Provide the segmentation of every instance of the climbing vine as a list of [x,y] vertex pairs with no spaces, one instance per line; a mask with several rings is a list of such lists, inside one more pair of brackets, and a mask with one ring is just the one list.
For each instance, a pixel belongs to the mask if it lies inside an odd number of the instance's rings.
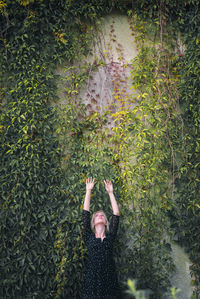
[[[120,207],[122,219],[116,251],[118,270],[122,288],[129,277],[137,279],[139,288],[152,290],[155,298],[160,298],[170,285],[169,279],[174,267],[171,259],[169,240],[175,230],[180,241],[187,246],[193,263],[192,270],[195,277],[196,294],[199,294],[199,196],[199,67],[199,5],[197,1],[134,1],[134,8],[131,1],[61,1],[9,0],[0,2],[0,59],[1,63],[0,78],[0,135],[0,162],[1,193],[0,206],[0,250],[1,262],[0,295],[7,298],[80,298],[86,254],[81,231],[81,211],[84,195],[86,177],[92,175],[97,178],[91,205],[92,210],[103,208],[111,216],[111,212],[102,181],[106,178],[113,180]],[[131,32],[137,46],[137,55],[131,63],[126,64],[123,46],[117,40],[114,21],[110,25],[109,40],[106,49],[102,50],[99,39],[101,18],[116,8],[127,13]],[[103,70],[111,93],[104,91],[105,84],[101,86],[102,95],[97,90],[96,77]],[[89,62],[88,58],[95,45],[100,49],[100,56]],[[118,61],[113,60],[112,47],[116,48]],[[87,97],[87,103],[82,102],[83,89]],[[100,102],[104,96],[106,106]]]
[[[1,213],[0,218],[1,240],[1,296],[9,298],[29,297],[54,298],[66,293],[69,297],[78,296],[81,290],[82,265],[80,261],[81,251],[81,246],[78,241],[81,226],[77,226],[78,234],[72,234],[75,217],[80,222],[77,210],[80,211],[83,191],[83,182],[78,175],[71,180],[72,172],[66,180],[61,166],[61,159],[62,151],[55,133],[58,122],[57,111],[49,104],[56,100],[56,84],[57,76],[54,71],[55,65],[59,65],[65,59],[71,62],[84,54],[90,44],[92,24],[99,7],[95,10],[92,4],[86,3],[74,7],[70,1],[57,3],[49,1],[7,1],[1,3],[1,84],[4,88],[2,94],[3,98],[1,116]],[[75,191],[76,181],[80,181],[78,205],[74,199],[77,195]],[[74,205],[76,214],[70,211]],[[65,188],[68,184],[73,184],[71,188]],[[71,247],[68,243],[71,238]],[[84,17],[86,21],[82,21]]]
[[[138,48],[138,53],[131,65],[131,76],[132,82],[131,87],[134,92],[127,96],[118,88],[114,91],[120,104],[117,112],[112,114],[115,124],[113,131],[112,140],[115,145],[114,150],[114,157],[119,162],[120,172],[120,179],[123,183],[122,188],[122,193],[125,200],[125,205],[133,210],[128,219],[131,223],[132,233],[135,237],[132,246],[135,258],[135,277],[139,278],[141,288],[148,288],[154,291],[155,296],[161,296],[169,283],[169,273],[173,271],[173,264],[170,258],[170,246],[167,242],[170,236],[168,213],[172,208],[174,176],[173,170],[175,162],[171,131],[181,129],[180,115],[177,109],[177,87],[178,75],[172,67],[177,58],[173,50],[173,43],[169,46],[169,40],[165,40],[162,35],[162,41],[158,38],[151,41],[151,36],[148,36],[148,26],[140,17],[135,14],[130,16],[130,26]],[[158,35],[156,25],[151,23],[154,33]]]

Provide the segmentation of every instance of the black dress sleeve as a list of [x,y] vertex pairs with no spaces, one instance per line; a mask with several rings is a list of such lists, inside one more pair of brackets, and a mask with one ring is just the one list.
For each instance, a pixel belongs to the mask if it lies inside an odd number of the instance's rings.
[[119,216],[117,215],[112,215],[111,223],[110,224],[109,229],[110,235],[114,238],[115,238],[117,233],[119,222]]
[[86,210],[83,209],[83,215],[82,213],[83,219],[83,237],[84,241],[87,241],[92,232],[90,225],[90,212]]

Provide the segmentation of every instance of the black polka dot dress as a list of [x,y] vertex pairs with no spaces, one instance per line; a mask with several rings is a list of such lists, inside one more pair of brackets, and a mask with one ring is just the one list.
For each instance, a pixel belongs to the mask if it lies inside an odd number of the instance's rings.
[[113,255],[113,243],[117,232],[119,220],[119,216],[113,214],[108,233],[107,232],[105,237],[102,242],[101,238],[96,238],[90,227],[90,212],[83,210],[83,234],[87,247],[88,256],[88,260],[87,269],[85,275],[85,279],[83,287],[83,299],[117,299],[122,298],[118,282]]

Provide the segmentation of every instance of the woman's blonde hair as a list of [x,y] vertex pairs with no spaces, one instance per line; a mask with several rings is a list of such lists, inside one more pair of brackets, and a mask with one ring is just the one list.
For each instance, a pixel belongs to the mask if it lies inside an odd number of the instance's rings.
[[91,221],[91,228],[94,232],[95,231],[94,220],[95,215],[96,213],[100,213],[100,212],[104,214],[106,221],[106,230],[108,233],[109,229],[109,224],[106,214],[102,211],[97,211],[93,213]]

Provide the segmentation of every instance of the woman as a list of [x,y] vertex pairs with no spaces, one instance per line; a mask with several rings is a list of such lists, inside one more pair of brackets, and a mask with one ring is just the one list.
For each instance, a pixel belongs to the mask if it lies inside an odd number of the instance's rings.
[[98,211],[94,213],[90,227],[90,198],[92,189],[93,189],[95,180],[89,177],[86,181],[86,192],[83,209],[83,226],[84,224],[83,236],[87,246],[88,252],[88,262],[83,291],[83,298],[92,299],[98,298],[105,299],[115,299],[122,298],[116,274],[115,265],[112,254],[113,244],[117,231],[119,220],[119,210],[113,191],[113,184],[108,180],[104,181],[106,190],[108,192],[113,212],[112,221],[111,219],[110,227],[106,217],[103,211]]

